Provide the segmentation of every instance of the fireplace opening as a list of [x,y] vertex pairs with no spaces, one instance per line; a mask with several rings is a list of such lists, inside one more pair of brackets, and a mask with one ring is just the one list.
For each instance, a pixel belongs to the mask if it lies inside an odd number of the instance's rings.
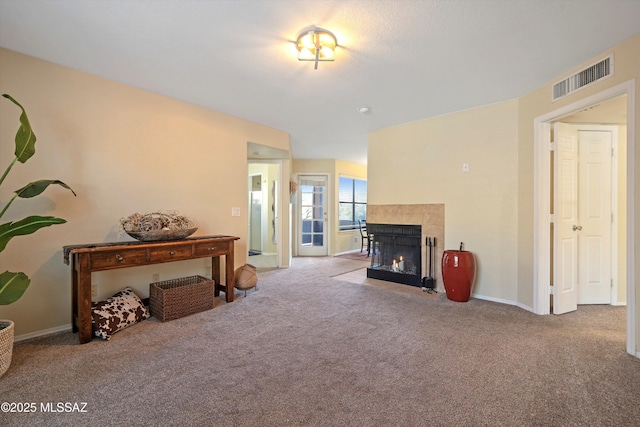
[[371,264],[367,271],[367,277],[414,286],[421,287],[421,255],[422,229],[421,225],[411,225],[381,224],[367,223],[367,233],[372,236],[371,251]]

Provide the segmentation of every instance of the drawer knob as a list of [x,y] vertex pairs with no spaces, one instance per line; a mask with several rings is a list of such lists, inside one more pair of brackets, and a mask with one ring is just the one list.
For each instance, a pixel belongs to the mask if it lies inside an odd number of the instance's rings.
[[210,247],[206,250],[211,251],[217,250],[216,249],[216,247]]
[[168,255],[175,255],[176,252],[172,251],[170,251],[169,250]]
[[116,254],[116,259],[121,263],[125,263],[125,259],[119,254]]

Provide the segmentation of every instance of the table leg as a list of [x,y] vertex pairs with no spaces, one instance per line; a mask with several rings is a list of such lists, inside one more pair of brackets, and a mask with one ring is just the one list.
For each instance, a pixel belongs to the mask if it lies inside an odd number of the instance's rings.
[[226,269],[225,273],[226,289],[226,302],[228,303],[234,301],[234,253],[233,242],[231,242],[232,247],[227,253],[225,257],[225,265]]
[[76,310],[77,316],[76,320],[80,343],[82,344],[90,342],[92,338],[91,299],[91,274],[89,266],[90,259],[88,254],[79,254],[77,279],[76,280],[76,300],[77,306]]
[[214,281],[214,296],[217,297],[219,296],[221,284],[220,281],[220,258],[219,256],[215,256],[213,257],[212,258],[212,278]]
[[78,272],[76,266],[76,255],[71,255],[71,272],[72,294],[72,316],[71,320],[72,330],[74,333],[78,332],[77,320],[78,296]]

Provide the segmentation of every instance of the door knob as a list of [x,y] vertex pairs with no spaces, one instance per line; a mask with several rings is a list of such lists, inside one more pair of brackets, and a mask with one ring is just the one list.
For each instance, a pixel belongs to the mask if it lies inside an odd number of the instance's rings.
[[572,229],[574,230],[572,231],[577,231],[575,230],[579,231],[582,230],[582,226],[574,225],[573,225]]

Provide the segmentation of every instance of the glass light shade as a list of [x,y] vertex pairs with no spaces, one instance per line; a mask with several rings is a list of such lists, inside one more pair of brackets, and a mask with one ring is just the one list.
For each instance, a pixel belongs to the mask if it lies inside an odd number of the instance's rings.
[[335,58],[335,47],[338,45],[335,37],[331,32],[320,29],[314,29],[300,34],[297,39],[298,59],[301,61],[333,61]]

